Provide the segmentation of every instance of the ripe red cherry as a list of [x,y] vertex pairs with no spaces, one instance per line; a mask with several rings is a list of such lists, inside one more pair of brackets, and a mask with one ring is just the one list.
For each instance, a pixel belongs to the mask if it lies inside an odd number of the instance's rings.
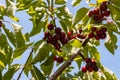
[[106,37],[106,33],[102,33],[100,36],[101,39],[105,39]]
[[99,15],[95,15],[94,18],[95,21],[101,21],[103,18],[104,17],[103,14],[97,14]]
[[77,37],[80,38],[81,34],[79,33],[78,32]]
[[101,11],[97,8],[96,7],[93,11],[93,12],[95,15],[99,14],[99,11]]
[[62,63],[64,59],[63,57],[58,57],[56,61],[59,63]]
[[56,34],[60,34],[61,32],[61,28],[55,28],[55,32]]
[[104,11],[102,14],[107,17],[110,15],[110,11],[106,10],[108,11]]
[[92,69],[96,72],[99,70],[97,66],[96,66]]
[[107,5],[105,4],[101,4],[100,6],[100,10],[103,11],[107,10]]
[[70,30],[67,34],[68,39],[72,39],[73,32],[71,31]]
[[92,30],[93,32],[98,30],[98,28],[94,27],[92,27]]
[[52,57],[53,61],[56,61],[57,59],[57,57],[55,55]]
[[94,33],[92,31],[90,34],[89,32],[88,38],[90,39],[94,37]]
[[86,58],[85,61],[87,63],[91,63],[92,59],[91,61],[91,58]]
[[49,38],[47,37],[51,36],[50,32],[45,32],[44,35],[44,39]]
[[50,23],[50,24],[47,25],[48,30],[53,30],[54,29],[54,25]]
[[2,27],[2,21],[0,21],[0,27]]
[[85,66],[82,66],[82,72],[85,73],[87,72],[87,70]]
[[90,72],[94,71],[93,70],[92,66],[86,69]]
[[94,13],[91,9],[91,11],[89,11],[88,16],[91,17],[92,17]]
[[82,29],[79,29],[79,33],[81,34],[82,33]]
[[102,1],[102,4],[107,5],[108,1],[104,1],[103,3]]

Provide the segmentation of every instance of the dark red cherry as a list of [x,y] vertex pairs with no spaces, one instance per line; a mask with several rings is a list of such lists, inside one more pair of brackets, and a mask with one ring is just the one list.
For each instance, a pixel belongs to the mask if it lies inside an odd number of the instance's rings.
[[53,30],[54,29],[54,25],[50,23],[50,24],[47,25],[48,30]]

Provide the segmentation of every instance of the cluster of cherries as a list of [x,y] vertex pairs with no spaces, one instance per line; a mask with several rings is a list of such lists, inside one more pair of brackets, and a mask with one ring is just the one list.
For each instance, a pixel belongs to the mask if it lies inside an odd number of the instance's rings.
[[62,45],[67,44],[69,40],[70,41],[72,39],[77,39],[75,38],[84,39],[86,38],[86,35],[84,34],[82,34],[82,29],[78,29],[80,30],[78,32],[74,34],[73,31],[69,31],[66,35],[66,33],[61,31],[61,28],[57,27],[56,27],[52,24],[51,23],[47,25],[48,31],[44,33],[44,39],[46,39],[47,43],[52,44],[55,48],[56,50],[61,51],[60,49]]
[[107,28],[103,27],[102,26],[99,30],[97,27],[92,27],[92,31],[93,32],[89,33],[88,37],[89,39],[94,38],[97,40],[104,39],[106,38],[106,34]]
[[95,9],[90,11],[88,15],[90,16],[88,17],[93,17],[94,20],[98,22],[100,22],[104,20],[104,18],[109,16],[110,14],[110,12],[107,6],[109,3],[108,1],[105,1],[101,3],[99,8],[95,8]]
[[86,64],[85,66],[82,66],[82,72],[85,73],[88,71],[90,72],[94,71],[97,72],[99,70],[97,66],[96,61],[90,58],[86,58],[85,60]]
[[[61,31],[61,28],[57,27],[56,27],[52,24],[51,23],[47,25],[48,31],[44,33],[44,39],[48,40],[47,41],[47,43],[52,44],[55,48],[56,49],[59,51],[62,51],[60,49],[62,45],[67,44],[68,40],[66,34],[66,33]],[[53,30],[54,30],[54,31],[53,32]]]
[[60,56],[61,57],[54,56],[52,57],[53,61],[56,61],[58,63],[62,63],[64,59],[64,58]]
[[84,34],[82,34],[82,29],[79,29],[79,31],[77,33],[73,34],[73,31],[69,31],[67,34],[67,36],[69,40],[78,38],[79,39],[85,39],[86,37],[86,35]]

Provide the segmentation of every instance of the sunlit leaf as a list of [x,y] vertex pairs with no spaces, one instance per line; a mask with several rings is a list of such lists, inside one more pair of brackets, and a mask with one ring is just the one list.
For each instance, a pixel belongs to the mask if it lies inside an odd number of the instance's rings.
[[34,69],[36,74],[35,75],[37,76],[38,80],[41,80],[39,79],[43,80],[47,80],[45,78],[39,69],[35,66],[33,66]]
[[73,6],[78,6],[81,1],[82,0],[73,0],[72,3]]
[[59,5],[64,4],[68,1],[66,0],[55,0],[55,4]]
[[72,46],[77,48],[81,48],[81,42],[78,40],[76,39],[72,41],[71,44]]
[[51,55],[45,62],[41,64],[41,68],[43,71],[45,75],[50,75],[51,71],[52,73],[53,65],[53,60]]
[[16,71],[21,67],[19,66],[21,65],[18,64],[14,65],[4,74],[3,79],[4,80],[11,80]]
[[88,9],[84,7],[82,8],[80,8],[77,12],[73,18],[73,23],[71,24],[75,25],[79,22],[84,18],[88,11]]

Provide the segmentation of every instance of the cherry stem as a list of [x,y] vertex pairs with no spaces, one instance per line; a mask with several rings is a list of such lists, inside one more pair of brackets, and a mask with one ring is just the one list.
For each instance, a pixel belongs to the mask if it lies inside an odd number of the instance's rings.
[[[80,48],[77,52],[76,50],[76,54],[75,52],[63,65],[60,65],[62,66],[58,68],[54,74],[49,77],[49,80],[56,80],[59,75],[68,67],[75,58],[79,55],[83,58],[84,61],[85,59],[85,58],[83,54],[81,53]],[[82,46],[83,47],[85,47],[85,44],[86,46],[89,41],[89,38],[87,38],[83,41]]]

